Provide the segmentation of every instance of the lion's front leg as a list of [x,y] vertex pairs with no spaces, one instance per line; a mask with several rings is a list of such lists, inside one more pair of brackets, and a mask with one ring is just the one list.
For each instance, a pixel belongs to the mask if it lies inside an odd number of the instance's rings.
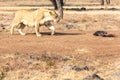
[[14,26],[12,25],[10,29],[11,36],[13,34],[14,30]]
[[55,33],[55,28],[56,27],[52,26],[47,27],[52,31],[51,34],[52,35],[56,34]]
[[39,33],[39,24],[36,24],[35,27],[36,36],[39,37],[43,36]]
[[21,35],[25,35],[27,34],[22,31],[24,28],[26,26],[22,23],[21,23],[19,28],[18,31]]
[[56,34],[55,33],[55,27],[51,25],[52,26],[47,26],[49,25],[45,26],[50,30],[52,31],[51,34],[52,35]]
[[22,35],[26,35],[26,33],[24,33],[23,34],[22,29],[18,29],[18,32]]
[[52,31],[51,34],[52,35],[56,34],[55,33],[55,28],[51,22],[49,21],[47,22],[45,22],[45,26],[50,30]]

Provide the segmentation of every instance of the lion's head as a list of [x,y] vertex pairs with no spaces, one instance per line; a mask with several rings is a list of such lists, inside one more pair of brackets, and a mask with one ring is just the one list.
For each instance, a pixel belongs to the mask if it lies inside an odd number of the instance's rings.
[[60,20],[59,16],[58,15],[55,10],[48,10],[44,12],[44,19],[45,17],[46,21],[50,21],[59,22]]

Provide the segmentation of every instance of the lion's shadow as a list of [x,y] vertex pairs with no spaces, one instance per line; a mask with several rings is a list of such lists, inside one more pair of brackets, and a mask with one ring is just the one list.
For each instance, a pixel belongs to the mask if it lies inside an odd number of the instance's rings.
[[[72,32],[55,32],[55,34],[53,35],[57,36],[70,35],[82,35],[86,33],[82,33],[78,32],[80,33],[76,32],[78,33]],[[51,32],[41,32],[42,35],[51,35]]]
[[[54,36],[60,36],[67,35],[65,36],[70,35],[84,35],[86,33],[79,32],[75,33],[77,32],[55,32]],[[47,35],[51,35],[51,32],[40,32],[40,34],[47,36]],[[35,33],[29,33],[27,34],[33,35],[37,34]]]

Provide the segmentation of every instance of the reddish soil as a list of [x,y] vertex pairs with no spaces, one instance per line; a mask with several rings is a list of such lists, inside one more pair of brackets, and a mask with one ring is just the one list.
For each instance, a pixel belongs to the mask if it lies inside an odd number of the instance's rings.
[[[109,32],[114,34],[118,36],[112,38],[103,37],[99,37],[93,36],[93,32],[85,31],[74,31],[76,30],[71,31],[67,30],[69,31],[56,31],[56,34],[53,36],[52,37],[49,33],[51,32],[44,32],[40,33],[43,34],[42,37],[35,37],[37,36],[33,33],[34,34],[27,34],[26,36],[22,36],[18,34],[12,35],[9,34],[11,33],[2,32],[0,38],[0,45],[1,43],[0,49],[0,53],[14,53],[18,52],[23,53],[38,53],[42,51],[54,52],[66,54],[73,53],[77,50],[75,49],[84,49],[84,48],[89,51],[90,49],[90,53],[92,50],[92,54],[94,54],[99,55],[95,53],[109,54],[114,52],[115,53],[119,53],[120,47],[120,41],[119,43],[120,38],[118,34],[120,34],[120,32],[116,31]],[[96,52],[93,52],[94,51]]]
[[[56,57],[60,58],[58,57],[61,56],[65,56],[70,55],[76,57],[78,57],[78,61],[82,62],[80,64],[80,65],[85,66],[92,66],[98,70],[99,71],[101,71],[97,73],[103,78],[106,78],[106,75],[114,75],[113,77],[117,75],[114,74],[120,73],[119,71],[120,67],[120,53],[119,55],[120,49],[120,35],[119,37],[120,32],[113,32],[115,31],[109,32],[116,35],[117,36],[112,38],[102,37],[97,37],[92,35],[93,33],[94,32],[84,31],[71,31],[67,30],[69,31],[56,31],[56,33],[54,36],[50,36],[48,33],[42,32],[43,36],[38,38],[35,34],[29,34],[25,36],[22,36],[18,34],[12,35],[11,35],[7,32],[2,32],[0,35],[0,53],[5,55],[6,53],[10,55],[11,54],[20,54],[22,55],[23,53],[29,56],[29,55],[33,54],[37,56],[38,54],[51,53],[54,55],[60,55]],[[17,62],[17,64],[20,64],[21,60],[20,62]],[[12,63],[10,60],[9,64]],[[117,76],[118,77],[116,80],[120,77],[120,76]],[[14,65],[14,67],[16,66],[17,68],[17,65]],[[20,57],[23,58],[24,58],[24,56]],[[114,80],[115,79],[110,79],[110,80]],[[103,74],[103,71],[104,72],[106,73]],[[75,62],[74,66],[76,64]],[[22,66],[19,67],[22,68]],[[102,75],[101,74],[102,71]]]
[[[50,77],[47,79],[42,78],[43,80],[97,80],[103,80],[101,78],[105,79],[106,80],[119,80],[120,76],[120,28],[119,26],[120,14],[100,14],[102,13],[93,14],[93,11],[90,15],[86,11],[85,14],[79,13],[78,14],[74,13],[72,14],[68,12],[69,14],[66,13],[64,16],[65,17],[60,23],[56,24],[56,34],[53,36],[49,35],[50,31],[45,28],[42,28],[41,33],[44,36],[40,37],[36,37],[34,33],[34,29],[30,30],[26,29],[28,33],[27,35],[23,36],[19,35],[16,31],[14,35],[11,35],[7,30],[6,32],[1,29],[0,36],[0,74],[4,74],[5,78],[0,77],[2,78],[0,79],[11,80],[15,80],[17,79],[12,77],[17,77],[18,80],[38,80],[40,76],[36,79],[31,79],[32,74],[37,73],[37,71],[42,71],[40,72],[46,73],[46,76],[49,72],[48,71],[52,69],[52,70],[54,77],[54,79]],[[1,27],[5,27],[9,25],[12,20],[14,15],[12,14],[1,14]],[[115,37],[108,37],[94,36],[93,33],[97,30],[104,30],[111,34],[115,34]],[[93,74],[99,75],[100,78],[98,79],[94,78],[94,76],[92,76],[93,78],[91,79],[90,75],[95,75]],[[26,79],[24,75],[28,74],[30,79]],[[65,75],[69,78],[62,78],[62,74],[67,74]],[[71,74],[75,74],[74,75],[74,78],[72,78]],[[59,71],[59,70],[62,72],[57,73],[56,70]],[[39,76],[43,74],[41,73],[39,72]],[[72,72],[73,70],[77,71],[73,73]],[[80,75],[78,74],[80,74],[79,72],[84,73]],[[47,63],[47,66],[43,65]],[[1,70],[1,68],[6,70]],[[31,71],[33,70],[38,70],[36,71]],[[69,68],[67,67],[72,67],[73,68]],[[7,72],[8,75],[5,75]],[[85,68],[81,68],[81,66],[83,67]],[[56,74],[57,76],[56,78],[55,76]],[[15,76],[11,75],[14,74]],[[60,73],[61,77],[59,75]],[[84,69],[83,71],[81,70]]]

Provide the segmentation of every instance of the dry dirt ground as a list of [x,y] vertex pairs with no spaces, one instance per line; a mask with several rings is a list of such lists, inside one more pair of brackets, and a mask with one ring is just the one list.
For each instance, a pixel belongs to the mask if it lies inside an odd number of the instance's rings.
[[[0,27],[1,25],[0,32],[0,80],[119,80],[120,78],[120,24],[120,12],[118,11],[111,11],[113,10],[107,11],[108,10],[104,11],[83,11],[79,12],[73,11],[65,11],[64,19],[60,22],[57,24],[55,24],[56,28],[56,33],[54,36],[50,36],[50,31],[48,30],[43,26],[41,29],[42,37],[36,37],[34,30],[34,28],[29,28],[31,29],[26,28],[25,30],[28,34],[25,36],[23,36],[19,35],[16,31],[14,35],[10,35],[9,31],[8,30],[4,30],[1,28],[5,28],[9,29],[8,25],[10,25],[14,15],[13,13],[1,13],[0,16]],[[98,30],[104,30],[111,34],[115,34],[115,37],[109,37],[93,36],[93,33]]]

